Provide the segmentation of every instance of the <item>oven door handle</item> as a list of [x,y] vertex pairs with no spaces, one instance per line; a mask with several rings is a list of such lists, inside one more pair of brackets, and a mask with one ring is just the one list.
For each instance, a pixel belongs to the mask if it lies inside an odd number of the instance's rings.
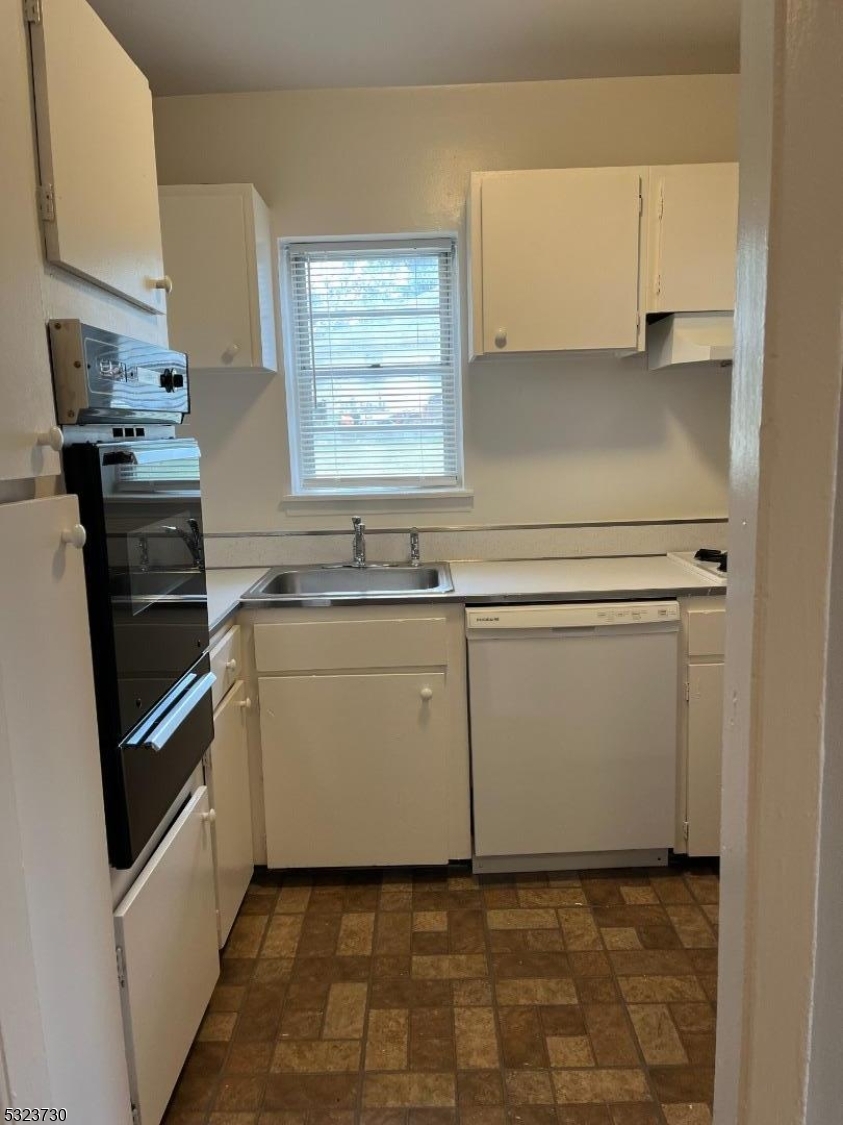
[[149,734],[144,740],[144,746],[157,752],[161,751],[169,740],[194,709],[199,701],[209,692],[216,679],[216,674],[209,672],[200,678],[189,689],[166,716]]

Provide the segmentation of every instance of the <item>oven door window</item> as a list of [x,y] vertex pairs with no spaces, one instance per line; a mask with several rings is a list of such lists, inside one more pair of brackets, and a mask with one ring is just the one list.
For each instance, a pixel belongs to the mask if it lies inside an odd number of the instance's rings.
[[101,468],[107,540],[109,583],[118,676],[121,732],[126,735],[193,665],[208,647],[208,627],[203,535],[199,477],[199,451],[194,441],[176,441],[102,447]]

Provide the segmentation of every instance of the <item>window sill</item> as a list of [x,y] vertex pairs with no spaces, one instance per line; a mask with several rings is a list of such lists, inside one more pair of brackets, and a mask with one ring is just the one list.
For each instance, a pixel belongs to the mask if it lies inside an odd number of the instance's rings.
[[470,489],[433,489],[425,491],[419,490],[404,492],[368,491],[350,492],[344,491],[295,494],[288,494],[283,497],[282,506],[293,514],[334,509],[340,511],[349,511],[364,505],[367,509],[404,511],[410,508],[422,508],[437,510],[469,509],[473,507],[474,492]]

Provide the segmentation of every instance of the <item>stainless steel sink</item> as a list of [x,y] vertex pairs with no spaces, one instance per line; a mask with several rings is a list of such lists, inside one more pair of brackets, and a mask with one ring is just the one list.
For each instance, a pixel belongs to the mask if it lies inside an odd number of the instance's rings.
[[385,597],[394,598],[450,593],[453,589],[449,569],[445,563],[425,566],[304,567],[273,569],[243,595],[244,602],[278,602],[308,599],[352,599]]

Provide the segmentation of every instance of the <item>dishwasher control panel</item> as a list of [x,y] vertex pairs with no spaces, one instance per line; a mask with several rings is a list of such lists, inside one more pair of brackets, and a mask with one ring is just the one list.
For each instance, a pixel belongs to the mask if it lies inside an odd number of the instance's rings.
[[494,606],[466,609],[466,628],[468,632],[541,629],[561,630],[568,629],[589,629],[645,625],[678,625],[680,615],[677,600],[661,600],[657,601],[631,601],[538,605]]

